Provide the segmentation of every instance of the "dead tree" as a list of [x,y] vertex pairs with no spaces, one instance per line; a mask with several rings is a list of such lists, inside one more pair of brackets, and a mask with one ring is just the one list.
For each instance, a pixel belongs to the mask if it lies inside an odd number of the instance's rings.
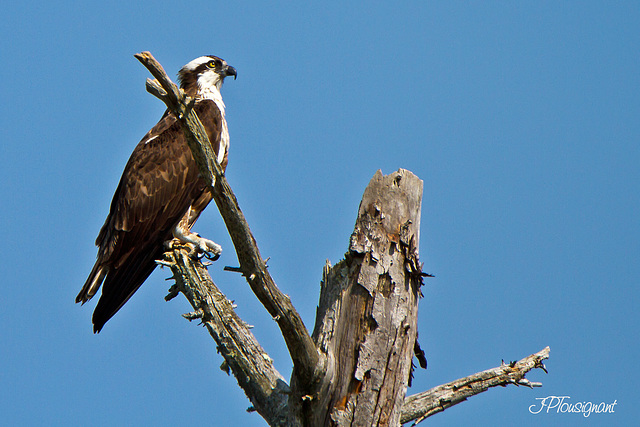
[[418,255],[422,190],[422,181],[410,172],[402,169],[385,177],[377,171],[364,193],[358,212],[356,223],[345,258],[334,266],[325,264],[314,331],[311,336],[289,298],[279,290],[270,275],[236,199],[218,165],[201,123],[191,108],[193,101],[171,82],[161,66],[148,51],[135,55],[149,70],[157,80],[147,79],[147,90],[162,100],[179,119],[202,174],[213,187],[214,198],[234,244],[242,273],[254,293],[279,326],[293,362],[293,371],[289,382],[275,369],[271,359],[235,312],[233,306],[214,284],[201,261],[193,256],[188,246],[176,246],[157,262],[171,268],[175,281],[166,300],[183,293],[195,310],[183,316],[190,320],[199,319],[207,328],[224,360],[223,367],[233,373],[257,412],[272,426],[395,426],[412,421],[416,423],[491,387],[509,385],[542,386],[525,380],[525,373],[534,368],[544,368],[542,361],[548,358],[549,348],[521,360],[472,375],[412,396],[405,397],[412,366],[412,358],[417,350],[417,323],[418,305],[424,276]]

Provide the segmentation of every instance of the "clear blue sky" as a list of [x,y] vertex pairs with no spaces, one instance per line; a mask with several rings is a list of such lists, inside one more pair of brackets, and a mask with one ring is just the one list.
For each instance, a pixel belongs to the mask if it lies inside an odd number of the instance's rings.
[[[337,262],[345,252],[363,189],[378,168],[387,173],[406,167],[425,181],[420,248],[426,271],[437,277],[426,281],[419,319],[420,341],[430,362],[428,371],[418,371],[410,394],[552,347],[548,375],[535,371],[528,377],[545,385],[539,389],[509,387],[490,390],[426,421],[435,427],[473,422],[478,425],[630,425],[638,422],[638,286],[640,271],[640,7],[637,2],[369,2],[360,4],[326,1],[317,6],[295,2],[106,2],[24,2],[5,3],[1,25],[2,153],[0,157],[0,219],[5,231],[0,257],[3,285],[0,336],[0,419],[8,425],[264,425],[258,415],[244,412],[250,404],[233,379],[218,369],[222,361],[205,330],[179,317],[190,308],[183,297],[164,303],[169,272],[158,270],[98,336],[91,333],[93,301],[81,308],[73,302],[96,257],[94,242],[131,149],[163,113],[163,105],[143,89],[148,73],[131,55],[149,49],[173,77],[184,63],[205,53],[221,56],[238,69],[238,78],[223,87],[231,138],[231,152],[227,175],[280,288],[289,294],[309,327],[313,325],[323,261]],[[247,321],[284,376],[289,377],[291,363],[277,327],[238,275],[221,271],[225,265],[237,265],[234,251],[214,204],[200,218],[195,230],[223,245],[225,251],[210,273]],[[569,395],[573,401],[618,402],[614,414],[529,414],[528,407],[548,395]]]

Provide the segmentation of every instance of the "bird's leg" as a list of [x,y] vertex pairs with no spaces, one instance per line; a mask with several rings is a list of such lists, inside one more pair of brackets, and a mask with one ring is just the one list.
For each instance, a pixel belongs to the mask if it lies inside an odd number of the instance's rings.
[[222,251],[221,246],[210,240],[203,238],[196,233],[192,232],[183,226],[182,221],[173,228],[172,235],[181,242],[184,243],[190,243],[195,245],[197,252],[204,253],[207,258],[215,261],[218,259]]

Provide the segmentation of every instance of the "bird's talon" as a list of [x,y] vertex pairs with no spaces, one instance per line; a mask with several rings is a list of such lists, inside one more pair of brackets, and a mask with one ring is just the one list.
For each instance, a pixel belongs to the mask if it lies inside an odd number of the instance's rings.
[[220,253],[204,252],[203,255],[203,257],[211,261],[217,261],[220,257]]

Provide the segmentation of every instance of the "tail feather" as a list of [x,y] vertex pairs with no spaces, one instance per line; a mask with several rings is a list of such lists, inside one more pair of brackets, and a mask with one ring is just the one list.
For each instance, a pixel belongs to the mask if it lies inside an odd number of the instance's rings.
[[162,251],[143,250],[119,268],[114,268],[106,278],[103,288],[102,294],[94,311],[92,320],[94,327],[94,333],[100,332],[106,322],[113,317],[140,287],[143,283],[153,271],[157,265],[155,260],[161,257]]
[[84,285],[79,293],[76,298],[75,302],[83,304],[89,300],[93,297],[100,287],[103,281],[109,270],[107,266],[102,265],[98,262],[96,262],[89,275]]

